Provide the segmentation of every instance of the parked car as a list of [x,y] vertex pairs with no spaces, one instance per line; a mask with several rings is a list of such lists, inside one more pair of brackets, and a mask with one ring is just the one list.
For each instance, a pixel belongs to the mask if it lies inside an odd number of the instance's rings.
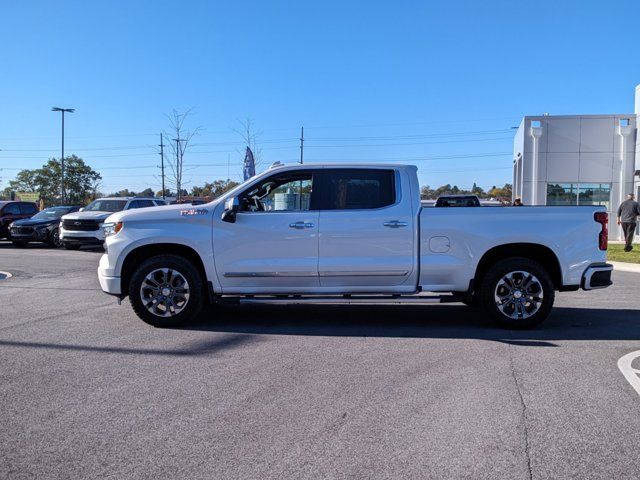
[[435,207],[480,207],[481,205],[479,200],[476,195],[442,195],[436,200]]
[[36,204],[31,202],[15,201],[0,201],[0,239],[5,238],[9,238],[10,233],[9,228],[10,224],[15,221],[30,218],[38,212],[38,208]]
[[195,317],[206,301],[266,302],[397,303],[459,301],[468,304],[480,303],[500,325],[510,328],[535,327],[550,314],[556,291],[590,290],[610,286],[612,266],[606,263],[607,235],[607,214],[603,206],[506,208],[422,208],[416,167],[391,164],[300,164],[273,168],[252,178],[208,204],[196,207],[180,205],[112,214],[105,222],[106,250],[99,263],[98,276],[103,291],[121,298],[128,296],[134,311],[143,321],[156,326],[176,326]]
[[104,239],[102,224],[105,218],[115,212],[126,210],[167,205],[163,199],[135,197],[111,197],[98,199],[76,212],[65,215],[61,218],[60,227],[60,239],[65,249],[78,250],[82,245],[97,246],[102,246]]
[[41,242],[57,248],[62,245],[59,236],[59,228],[60,218],[66,214],[78,211],[80,206],[57,206],[44,209],[28,219],[17,220],[12,223],[10,227],[10,238],[14,246],[19,247],[24,247],[30,242]]

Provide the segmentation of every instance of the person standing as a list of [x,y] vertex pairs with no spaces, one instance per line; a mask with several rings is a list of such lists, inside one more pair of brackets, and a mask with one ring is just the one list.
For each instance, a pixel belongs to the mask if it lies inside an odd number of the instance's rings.
[[620,204],[617,214],[617,224],[622,226],[625,239],[625,252],[630,252],[633,248],[632,244],[637,222],[637,217],[640,216],[640,204],[636,201],[635,201],[633,193],[627,194],[627,199]]

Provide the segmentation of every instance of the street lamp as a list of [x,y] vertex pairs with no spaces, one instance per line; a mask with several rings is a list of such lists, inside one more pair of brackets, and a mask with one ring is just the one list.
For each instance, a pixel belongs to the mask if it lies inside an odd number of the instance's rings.
[[65,163],[64,154],[64,116],[65,112],[70,113],[74,113],[75,109],[71,108],[52,107],[52,111],[57,112],[61,112],[62,116],[62,131],[61,154],[61,187],[62,199],[61,199],[63,206],[65,203],[65,197],[64,174],[64,161]]

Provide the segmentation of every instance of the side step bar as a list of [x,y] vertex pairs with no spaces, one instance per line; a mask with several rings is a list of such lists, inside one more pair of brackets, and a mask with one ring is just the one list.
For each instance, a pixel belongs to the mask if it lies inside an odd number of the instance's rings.
[[384,304],[388,305],[403,304],[415,304],[454,303],[462,301],[462,297],[454,295],[343,295],[319,295],[315,296],[311,295],[248,295],[246,296],[222,296],[217,298],[217,303],[254,304],[272,304],[282,305],[305,304],[336,304],[347,305],[358,304],[362,305],[375,304]]

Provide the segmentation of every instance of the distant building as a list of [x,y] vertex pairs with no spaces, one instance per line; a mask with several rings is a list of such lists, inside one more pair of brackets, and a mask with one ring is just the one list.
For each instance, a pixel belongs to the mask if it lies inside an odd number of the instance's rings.
[[611,239],[623,239],[622,232],[616,223],[616,210],[628,193],[634,192],[640,198],[640,136],[637,131],[640,117],[640,84],[636,90],[635,114],[573,115],[559,115],[525,116],[518,128],[514,141],[513,178],[513,197],[521,197],[525,205],[605,205],[610,215],[609,229]]

